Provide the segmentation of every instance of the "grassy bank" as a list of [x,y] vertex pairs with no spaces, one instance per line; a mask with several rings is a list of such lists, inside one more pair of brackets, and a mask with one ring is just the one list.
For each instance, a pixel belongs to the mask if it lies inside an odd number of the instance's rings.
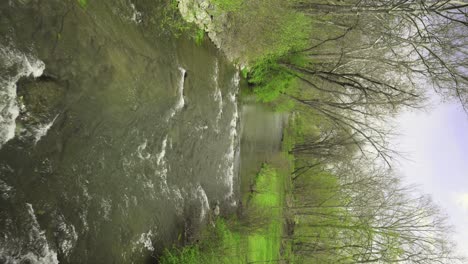
[[196,244],[165,251],[160,261],[163,264],[188,263],[230,263],[234,264],[241,263],[276,263],[288,257],[287,249],[282,242],[284,221],[283,214],[283,207],[285,199],[285,182],[289,178],[284,169],[276,168],[265,163],[256,177],[255,184],[250,193],[244,194],[245,205],[244,214],[238,218],[224,219],[216,219],[214,225],[210,225],[202,232],[200,242]]

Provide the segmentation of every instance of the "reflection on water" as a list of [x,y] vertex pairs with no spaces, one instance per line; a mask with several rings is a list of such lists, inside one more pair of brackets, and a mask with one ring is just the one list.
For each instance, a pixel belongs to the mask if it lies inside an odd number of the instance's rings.
[[283,129],[287,121],[288,117],[286,113],[279,113],[260,103],[256,103],[252,98],[246,98],[242,106],[241,117],[241,139],[240,174],[242,178],[240,185],[241,193],[249,193],[250,187],[254,180],[255,175],[259,172],[263,163],[271,163],[279,154],[281,150],[281,146]]

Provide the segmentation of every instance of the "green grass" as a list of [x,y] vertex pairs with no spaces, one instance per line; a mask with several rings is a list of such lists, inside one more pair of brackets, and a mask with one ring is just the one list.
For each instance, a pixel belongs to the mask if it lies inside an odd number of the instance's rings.
[[273,168],[269,165],[265,164],[262,168],[256,179],[256,193],[252,195],[249,205],[258,209],[267,211],[266,216],[268,220],[265,224],[265,227],[248,235],[247,240],[248,251],[247,258],[248,262],[273,261],[279,259],[279,255],[281,243],[282,229],[282,208],[284,193],[283,184],[281,183],[282,177],[278,174],[277,170]]
[[274,169],[269,165],[265,164],[262,168],[256,179],[256,191],[259,192],[252,196],[250,207],[251,206],[262,208],[276,207],[280,205],[281,193],[280,195],[281,187],[279,181],[279,177],[275,169]]
[[193,264],[200,263],[201,258],[200,254],[201,254],[199,249],[198,246],[188,246],[190,247],[186,247],[179,249],[175,248],[171,250],[166,250],[161,260],[161,263],[170,264],[180,264],[178,263]]
[[197,46],[201,46],[202,42],[203,43],[205,36],[205,31],[203,29],[199,29],[197,30],[196,30],[194,38],[195,40],[195,44],[196,42]]
[[282,207],[284,199],[284,185],[285,175],[281,174],[271,166],[265,164],[257,175],[256,180],[255,192],[249,195],[249,200],[246,218],[252,219],[261,225],[249,226],[244,220],[236,220],[229,222],[221,219],[217,219],[214,227],[209,225],[201,235],[202,239],[199,243],[194,245],[166,250],[160,260],[160,263],[164,264],[187,263],[187,264],[198,263],[214,264],[221,263],[235,264],[248,263],[276,263],[280,257],[281,239],[283,231],[282,211]]
[[241,238],[240,234],[229,229],[227,222],[221,219],[217,219],[214,227],[210,225],[205,229],[202,235],[203,238],[200,243],[180,248],[176,247],[164,251],[160,261],[163,264],[178,264],[182,263],[187,264],[198,264],[202,263],[206,264],[217,263],[242,263],[237,261],[238,257],[242,255],[241,251],[242,247]]

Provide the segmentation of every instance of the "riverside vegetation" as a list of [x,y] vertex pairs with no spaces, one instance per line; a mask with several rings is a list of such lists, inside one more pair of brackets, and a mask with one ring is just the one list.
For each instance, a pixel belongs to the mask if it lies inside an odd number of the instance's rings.
[[457,100],[465,110],[468,102],[466,42],[468,37],[467,4],[460,1],[411,0],[407,1],[390,1],[250,0],[211,0],[206,9],[214,16],[227,16],[224,38],[229,40],[222,49],[232,52],[232,47],[236,47],[236,61],[243,65],[242,73],[251,86],[244,93],[254,93],[259,100],[278,110],[290,113],[290,121],[284,130],[282,162],[263,166],[250,193],[244,195],[243,213],[223,220],[219,218],[201,234],[200,242],[164,251],[160,263],[444,263],[461,263],[465,260],[456,254],[450,236],[451,229],[439,208],[425,195],[417,195],[413,188],[402,184],[393,160],[398,153],[387,144],[393,131],[386,121],[403,109],[424,107],[427,93],[434,92],[445,98]]

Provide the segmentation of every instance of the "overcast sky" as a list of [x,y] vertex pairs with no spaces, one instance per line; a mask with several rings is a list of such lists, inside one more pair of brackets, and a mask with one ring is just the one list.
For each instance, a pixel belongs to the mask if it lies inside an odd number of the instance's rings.
[[459,105],[452,103],[439,103],[438,106],[434,106],[432,110],[424,112],[406,112],[397,118],[397,122],[401,135],[393,142],[399,146],[399,150],[405,152],[408,160],[400,159],[401,164],[400,168],[405,176],[408,183],[419,184],[421,192],[431,194],[437,204],[445,210],[456,230],[455,239],[459,246],[459,251],[468,255],[468,116]]

